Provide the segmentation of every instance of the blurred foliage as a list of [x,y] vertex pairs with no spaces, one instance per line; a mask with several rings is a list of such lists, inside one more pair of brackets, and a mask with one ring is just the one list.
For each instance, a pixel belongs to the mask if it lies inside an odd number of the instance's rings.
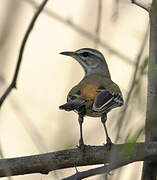
[[157,0],[154,0],[152,4],[152,13],[156,11],[157,9]]
[[129,134],[127,136],[126,141],[124,145],[123,151],[122,151],[124,156],[130,156],[133,152],[136,145],[137,141],[141,135],[144,135],[144,127],[139,128],[132,136],[129,131]]
[[141,74],[145,74],[146,72],[146,68],[148,67],[149,57],[146,57],[143,62],[142,66],[141,67]]

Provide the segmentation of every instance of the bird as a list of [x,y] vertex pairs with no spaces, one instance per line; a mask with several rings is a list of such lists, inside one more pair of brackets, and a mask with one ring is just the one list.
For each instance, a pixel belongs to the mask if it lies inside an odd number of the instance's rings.
[[83,121],[85,116],[94,117],[100,117],[105,131],[106,137],[106,145],[110,150],[113,143],[109,137],[106,125],[107,116],[108,112],[115,108],[122,106],[124,102],[122,93],[118,85],[112,81],[111,77],[106,60],[101,52],[95,49],[89,48],[82,48],[75,51],[66,51],[59,53],[62,55],[70,56],[78,62],[82,67],[84,71],[84,76],[82,80],[75,86],[71,89],[67,96],[67,102],[59,107],[59,109],[67,111],[75,111],[78,115],[78,119],[80,130],[79,148],[85,149],[86,145],[84,144],[82,128]]

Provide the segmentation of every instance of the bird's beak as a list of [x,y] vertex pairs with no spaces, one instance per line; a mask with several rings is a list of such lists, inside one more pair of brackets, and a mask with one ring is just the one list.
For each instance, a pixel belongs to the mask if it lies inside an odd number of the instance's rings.
[[70,51],[64,51],[66,52],[61,52],[60,54],[73,57],[75,54],[74,52]]

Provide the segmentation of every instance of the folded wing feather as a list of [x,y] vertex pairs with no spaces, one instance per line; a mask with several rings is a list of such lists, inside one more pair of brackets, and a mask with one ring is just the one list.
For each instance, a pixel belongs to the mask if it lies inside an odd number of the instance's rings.
[[119,106],[123,105],[123,99],[121,93],[117,93],[111,92],[105,89],[103,90],[101,90],[97,95],[94,101],[93,108],[94,111],[101,112],[106,112],[110,110]]

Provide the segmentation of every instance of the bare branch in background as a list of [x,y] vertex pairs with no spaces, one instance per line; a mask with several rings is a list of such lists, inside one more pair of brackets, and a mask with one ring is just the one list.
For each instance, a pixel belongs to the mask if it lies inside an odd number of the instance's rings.
[[95,31],[97,39],[96,37],[95,41],[95,48],[99,47],[98,46],[99,39],[101,26],[102,12],[102,0],[98,0],[98,4],[97,17],[96,30]]
[[[0,107],[1,107],[6,98],[9,94],[13,88],[16,88],[16,83],[18,76],[20,68],[21,62],[22,62],[22,58],[25,46],[26,43],[30,33],[32,30],[37,18],[44,7],[48,0],[45,0],[39,7],[39,8],[32,19],[32,20],[27,30],[22,43],[21,46],[18,59],[14,75],[11,83],[4,93],[0,99]],[[12,176],[11,175],[11,170],[9,166],[7,164],[5,160],[6,159],[2,159],[4,160],[3,168],[4,167],[3,171],[6,175],[6,177],[7,175],[9,180],[11,180],[11,177],[8,176]],[[1,152],[1,156],[3,157],[2,150]]]
[[[11,103],[12,107],[14,110],[14,112],[21,118],[18,118],[22,124],[23,124],[24,128],[30,137],[33,143],[36,147],[39,153],[47,152],[49,151],[46,145],[46,143],[38,130],[31,119],[24,110],[21,106],[19,102],[18,101],[17,102],[18,98],[14,96],[12,97],[11,98]],[[54,170],[52,174],[51,172],[51,176],[55,178],[56,180],[58,179],[57,174],[56,170],[55,172]]]
[[140,64],[141,57],[143,53],[145,48],[144,48],[146,45],[146,43],[148,39],[148,36],[149,32],[147,27],[147,29],[143,39],[140,50],[138,54],[135,62],[136,62],[134,71],[133,76],[133,77],[130,84],[131,84],[130,88],[128,92],[127,99],[126,97],[125,103],[122,110],[121,115],[120,115],[118,120],[117,121],[116,125],[118,128],[117,127],[116,141],[116,143],[118,139],[120,134],[120,130],[122,127],[123,121],[125,117],[126,111],[128,107],[128,104],[130,100],[130,98],[134,89],[136,84],[136,79],[137,73],[139,66],[139,62]]
[[[6,175],[4,171],[5,166],[8,166],[11,172],[11,175],[20,175],[34,173],[48,174],[49,172],[54,170],[73,167],[78,166],[92,165],[99,164],[105,164],[105,168],[100,166],[101,173],[109,172],[114,169],[128,164],[133,162],[140,161],[144,161],[157,160],[157,143],[150,143],[148,148],[146,144],[142,143],[132,144],[116,144],[112,146],[112,150],[109,152],[105,146],[89,146],[84,152],[78,148],[60,151],[36,155],[21,157],[4,159],[0,159],[0,177],[5,177]],[[114,161],[110,161],[113,157],[111,156],[115,156]],[[100,174],[98,170],[96,174]]]
[[[1,67],[0,71],[1,75],[3,74],[7,74],[7,65],[9,62],[10,51],[12,51],[13,47],[14,47],[11,42],[11,36],[12,36],[16,35],[13,33],[17,33],[18,21],[19,17],[20,19],[19,13],[22,8],[22,4],[21,1],[17,0],[13,0],[15,1],[9,1],[9,3],[7,3],[6,13],[4,17],[3,24],[2,26],[1,24],[0,37],[0,58],[4,60],[0,61],[0,67]],[[5,47],[7,43],[7,49],[5,52]],[[4,1],[2,2],[7,2],[5,1]],[[2,8],[5,9],[5,7]],[[16,22],[15,20],[16,18]]]
[[119,13],[119,5],[120,1],[119,3],[120,0],[116,0],[114,1],[113,2],[113,9],[112,20],[115,21],[117,20]]
[[37,19],[44,7],[48,1],[49,0],[44,0],[42,4],[41,2],[41,4],[34,15],[29,26],[28,27],[28,28],[22,42],[19,54],[17,63],[14,75],[11,83],[4,93],[0,99],[0,107],[1,107],[6,98],[9,94],[13,88],[16,88],[16,83],[18,76],[20,68],[20,67],[22,60],[24,49],[29,36],[32,30]]
[[[14,93],[13,93],[10,99],[11,100],[11,104],[15,114],[18,114],[16,115],[20,118],[18,118],[22,124],[23,124],[24,128],[30,137],[33,143],[36,147],[39,153],[48,152],[48,149],[44,140],[40,133],[34,124],[31,119],[26,113],[21,106],[20,102],[18,101],[18,97],[16,97]],[[56,172],[54,173],[50,175],[55,176],[55,179],[58,179],[56,171],[52,171],[54,172]],[[1,147],[0,150],[0,154],[1,158],[4,158],[3,154],[1,150]],[[4,79],[2,83],[5,84],[6,84]],[[10,178],[9,180],[11,180]],[[7,174],[8,176],[8,173]]]
[[21,107],[21,105],[18,100],[18,97],[15,96],[13,92],[13,96],[11,96],[10,101],[12,108],[13,109],[15,114],[17,114],[18,118],[24,127],[24,128],[30,137],[33,143],[36,147],[39,153],[48,152],[48,149],[44,140],[37,128],[35,126],[31,119],[27,114],[24,109],[24,108]]
[[[97,38],[96,35],[93,34],[87,31],[81,27],[77,25],[69,19],[64,18],[58,14],[47,8],[45,8],[43,12],[50,17],[53,18],[61,23],[62,23],[69,26],[71,28],[82,35],[90,40],[91,40],[93,41],[94,43]],[[134,65],[134,63],[132,59],[131,59],[127,56],[119,52],[119,51],[108,45],[109,44],[99,39],[97,43],[106,50],[113,54],[114,54],[120,58],[122,60],[124,60],[124,62],[130,64],[130,65]],[[38,2],[37,4],[34,0],[23,0],[28,3],[29,3],[35,7],[36,8],[38,6]]]
[[146,4],[143,2],[141,1],[143,0],[131,0],[132,3],[142,8],[148,12],[149,12],[151,7],[150,4]]
[[[48,149],[44,140],[40,133],[36,127],[33,123],[32,121],[26,113],[21,106],[21,105],[18,100],[18,96],[17,98],[14,93],[13,93],[10,99],[11,100],[11,104],[15,114],[18,114],[16,115],[20,117],[18,118],[22,124],[23,124],[24,128],[30,137],[33,143],[36,147],[39,153],[48,152]],[[50,174],[57,179],[58,179],[57,174],[57,172],[53,171],[53,174]],[[0,146],[0,154],[1,158],[4,158],[3,153]],[[11,173],[9,169],[6,169],[6,175],[8,175],[9,176]],[[3,79],[1,83],[6,85],[6,83],[4,79]],[[11,180],[11,177],[9,177],[8,176],[8,180]]]

